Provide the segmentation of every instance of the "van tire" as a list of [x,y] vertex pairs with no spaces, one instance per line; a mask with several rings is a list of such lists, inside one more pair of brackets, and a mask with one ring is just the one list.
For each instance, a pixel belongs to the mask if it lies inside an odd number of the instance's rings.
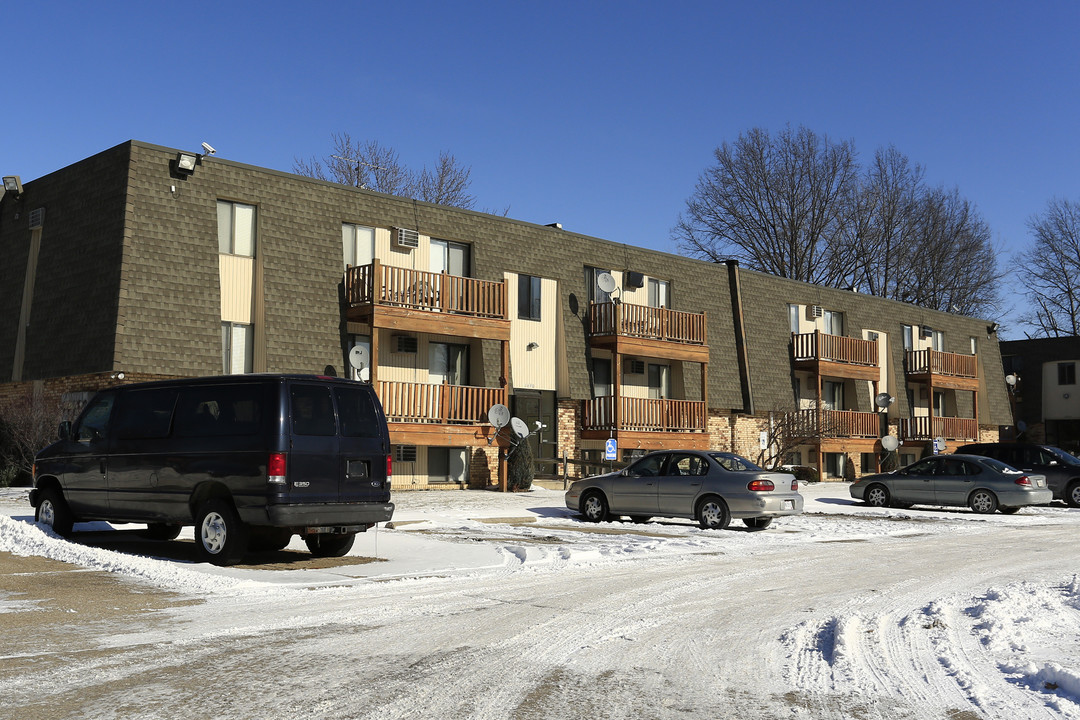
[[321,533],[305,536],[305,542],[313,557],[341,557],[347,554],[353,546],[355,538],[355,533],[338,534]]
[[204,561],[221,566],[234,565],[242,559],[247,549],[248,541],[248,527],[241,521],[230,501],[220,498],[210,498],[201,504],[196,514],[195,529],[195,542],[199,557]]
[[74,522],[74,518],[60,490],[55,487],[46,487],[40,491],[41,495],[35,514],[35,522],[41,523],[51,528],[53,532],[62,537],[68,537],[71,533]]

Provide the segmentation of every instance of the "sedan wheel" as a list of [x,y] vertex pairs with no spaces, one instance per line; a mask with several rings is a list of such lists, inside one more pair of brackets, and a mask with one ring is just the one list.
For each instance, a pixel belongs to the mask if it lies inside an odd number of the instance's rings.
[[875,507],[888,507],[890,503],[890,494],[888,490],[885,486],[878,484],[874,484],[867,488],[865,492],[865,500],[866,504]]
[[586,496],[581,503],[581,513],[586,520],[590,522],[600,522],[606,519],[608,514],[608,506],[606,501],[602,494],[595,492]]
[[697,515],[700,526],[704,529],[726,529],[730,521],[730,514],[727,506],[723,499],[716,497],[711,497],[704,500],[699,506]]
[[994,512],[998,506],[998,502],[996,497],[992,492],[985,490],[978,490],[971,495],[969,502],[969,507],[975,512],[981,514],[989,514]]
[[1069,506],[1076,508],[1080,508],[1080,482],[1073,482],[1067,489],[1066,493],[1064,498]]

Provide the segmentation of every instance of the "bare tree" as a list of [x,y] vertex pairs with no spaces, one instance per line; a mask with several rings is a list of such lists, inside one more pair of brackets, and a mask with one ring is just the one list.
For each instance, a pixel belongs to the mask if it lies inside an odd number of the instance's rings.
[[471,168],[460,164],[453,155],[445,152],[441,153],[434,170],[423,169],[418,172],[411,171],[403,165],[396,151],[375,141],[355,142],[348,133],[334,133],[332,137],[332,153],[324,159],[294,159],[294,172],[302,175],[435,203],[471,209],[475,203],[475,198],[467,192],[471,181]]
[[76,413],[74,409],[66,407],[57,399],[33,394],[28,391],[24,394],[0,400],[0,464],[9,468],[14,468],[18,473],[29,476],[36,453],[55,440],[58,426],[62,420],[70,420]]
[[1039,337],[1080,336],[1080,235],[1080,203],[1062,199],[1052,199],[1044,212],[1029,219],[1028,227],[1033,237],[1033,244],[1022,256],[1020,275],[1030,301],[1029,311],[1020,317],[1020,322],[1032,328],[1031,336]]
[[849,203],[856,177],[855,150],[850,142],[836,143],[803,127],[793,130],[789,127],[774,136],[758,127],[740,136],[732,145],[725,143],[714,152],[716,164],[704,171],[672,234],[686,254],[713,260],[733,258],[752,269],[807,282],[835,286],[850,274],[836,249],[849,214]]

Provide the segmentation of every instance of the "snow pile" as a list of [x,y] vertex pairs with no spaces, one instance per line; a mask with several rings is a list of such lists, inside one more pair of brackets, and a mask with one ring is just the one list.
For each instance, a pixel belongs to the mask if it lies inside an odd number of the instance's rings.
[[92,547],[69,541],[55,534],[47,527],[19,521],[0,513],[0,551],[23,556],[37,556],[74,564],[89,569],[115,573],[142,579],[161,587],[192,592],[222,591],[239,588],[252,582],[209,574],[205,570],[173,561],[132,555]]

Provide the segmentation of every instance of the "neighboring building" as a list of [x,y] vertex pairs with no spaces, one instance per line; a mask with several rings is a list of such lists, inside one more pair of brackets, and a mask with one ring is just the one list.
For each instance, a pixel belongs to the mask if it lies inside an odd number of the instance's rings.
[[1006,341],[1000,343],[1004,374],[1014,379],[1011,398],[1015,406],[1016,430],[1021,439],[1054,445],[1075,453],[1080,451],[1080,387],[1077,383],[1077,370],[1080,365],[1080,337],[1062,337]]
[[[1012,421],[996,342],[986,322],[899,303],[625,245],[545,226],[387,195],[209,157],[185,170],[183,152],[131,141],[26,184],[21,195],[0,198],[0,305],[0,387],[0,396],[34,389],[80,399],[93,389],[122,380],[261,371],[347,374],[351,348],[366,347],[373,381],[388,415],[395,455],[394,488],[486,486],[498,477],[497,440],[485,413],[501,402],[532,426],[538,421],[547,427],[531,439],[535,456],[601,461],[605,440],[616,438],[623,458],[652,449],[683,447],[729,449],[757,459],[762,445],[835,478],[879,468],[883,433],[900,434],[902,455],[914,460],[939,435],[953,444],[990,437]],[[879,413],[873,399],[882,392],[896,399]],[[598,281],[606,271],[615,279],[615,290]]]

